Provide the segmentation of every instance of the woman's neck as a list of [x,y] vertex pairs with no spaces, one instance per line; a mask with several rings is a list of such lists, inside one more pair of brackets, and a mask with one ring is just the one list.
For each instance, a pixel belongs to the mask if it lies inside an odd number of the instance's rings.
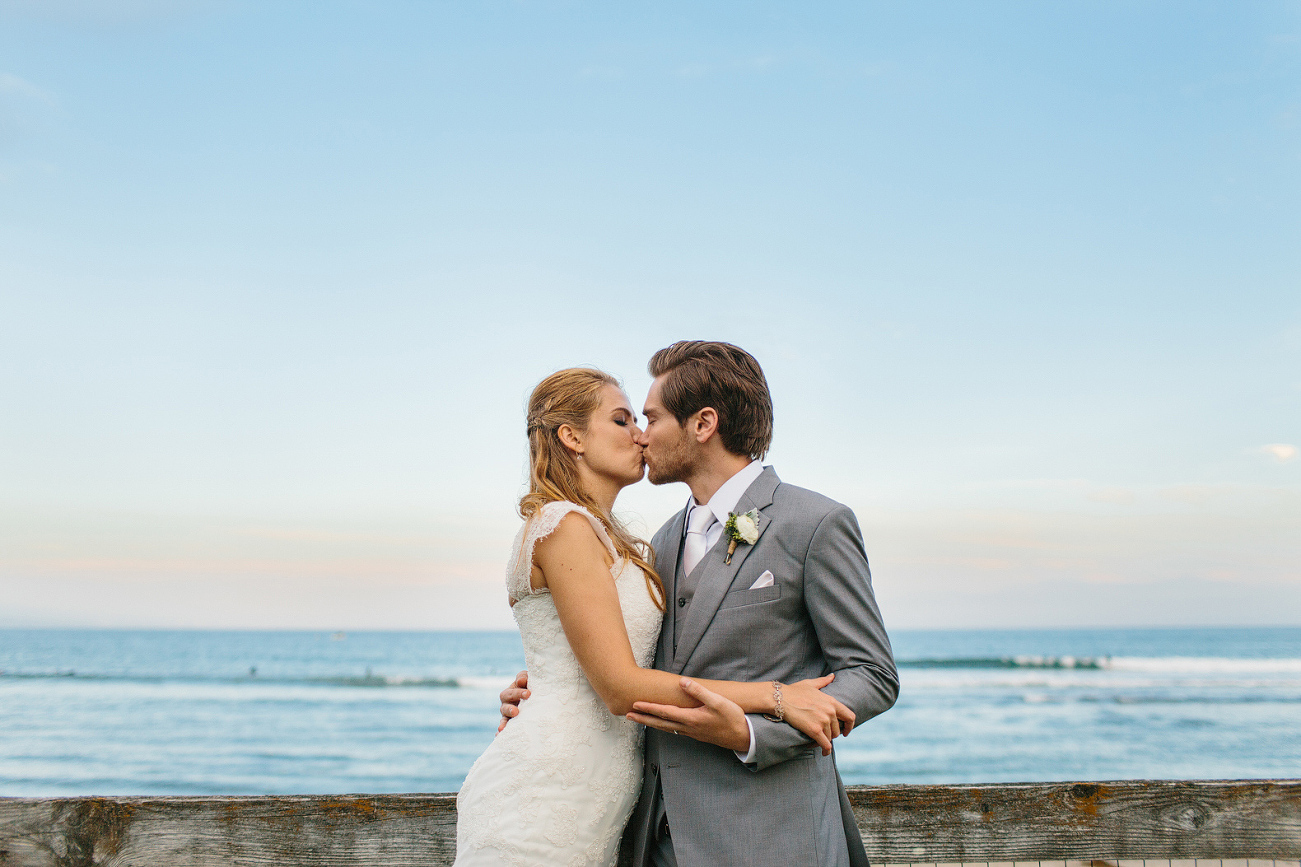
[[584,465],[579,468],[580,481],[584,490],[588,495],[603,511],[606,516],[612,515],[614,502],[622,487],[610,479],[599,476],[591,471]]

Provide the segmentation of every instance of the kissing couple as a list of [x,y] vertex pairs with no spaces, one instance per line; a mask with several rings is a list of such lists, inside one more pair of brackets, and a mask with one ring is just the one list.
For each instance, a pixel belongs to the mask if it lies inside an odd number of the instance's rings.
[[[873,592],[861,533],[851,509],[816,493],[784,483],[760,462],[772,441],[773,407],[764,373],[752,355],[728,343],[683,341],[655,353],[647,367],[654,378],[644,405],[644,429],[615,377],[581,367],[557,372],[537,385],[527,407],[531,487],[518,506],[524,519],[507,573],[508,598],[521,633],[528,667],[503,694],[499,735],[473,766],[458,794],[457,865],[593,865],[614,867],[623,837],[636,867],[744,865],[867,865],[866,854],[835,763],[831,740],[892,706],[898,694],[897,672]],[[616,496],[647,473],[652,484],[686,483],[691,501],[656,533],[648,548],[612,516]]]

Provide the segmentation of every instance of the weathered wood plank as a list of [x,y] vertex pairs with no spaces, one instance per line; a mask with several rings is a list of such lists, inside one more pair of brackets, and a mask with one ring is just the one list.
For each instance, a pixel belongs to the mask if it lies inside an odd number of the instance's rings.
[[0,800],[0,865],[7,867],[213,867],[217,865],[321,865],[325,867],[360,867],[364,865],[451,865],[455,850],[455,795],[424,795],[168,798],[103,798],[40,800]]
[[[869,853],[874,861],[888,863],[991,862],[1219,858],[1301,859],[1301,780],[1280,781],[1149,781],[951,786],[867,786],[848,789]],[[0,799],[0,867],[216,867],[220,865],[321,865],[327,867],[450,865],[454,855],[455,795],[437,794],[264,797]]]
[[1241,858],[1295,859],[1301,856],[1301,781],[1154,781],[946,786],[850,786],[849,795],[870,856],[882,862],[978,862],[1142,859]]

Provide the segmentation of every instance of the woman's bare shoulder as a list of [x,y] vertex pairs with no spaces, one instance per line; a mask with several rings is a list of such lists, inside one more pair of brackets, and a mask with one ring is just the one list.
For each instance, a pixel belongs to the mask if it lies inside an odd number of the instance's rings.
[[603,555],[605,549],[586,510],[578,511],[570,510],[558,518],[554,530],[538,541],[534,551],[538,554],[571,552],[578,553],[591,550]]

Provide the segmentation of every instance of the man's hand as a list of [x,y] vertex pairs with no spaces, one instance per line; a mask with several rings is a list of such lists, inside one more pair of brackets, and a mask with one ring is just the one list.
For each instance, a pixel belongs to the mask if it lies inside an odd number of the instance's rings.
[[523,700],[528,698],[531,694],[527,688],[528,684],[528,671],[521,671],[510,686],[503,690],[500,695],[501,707],[500,711],[502,716],[497,732],[503,731],[510,719],[518,715],[519,711],[518,705]]
[[702,704],[698,707],[688,708],[645,702],[635,702],[631,713],[627,714],[628,719],[659,730],[681,735],[743,753],[749,750],[749,729],[744,712],[739,705],[687,678],[682,678],[680,683],[684,693]]

